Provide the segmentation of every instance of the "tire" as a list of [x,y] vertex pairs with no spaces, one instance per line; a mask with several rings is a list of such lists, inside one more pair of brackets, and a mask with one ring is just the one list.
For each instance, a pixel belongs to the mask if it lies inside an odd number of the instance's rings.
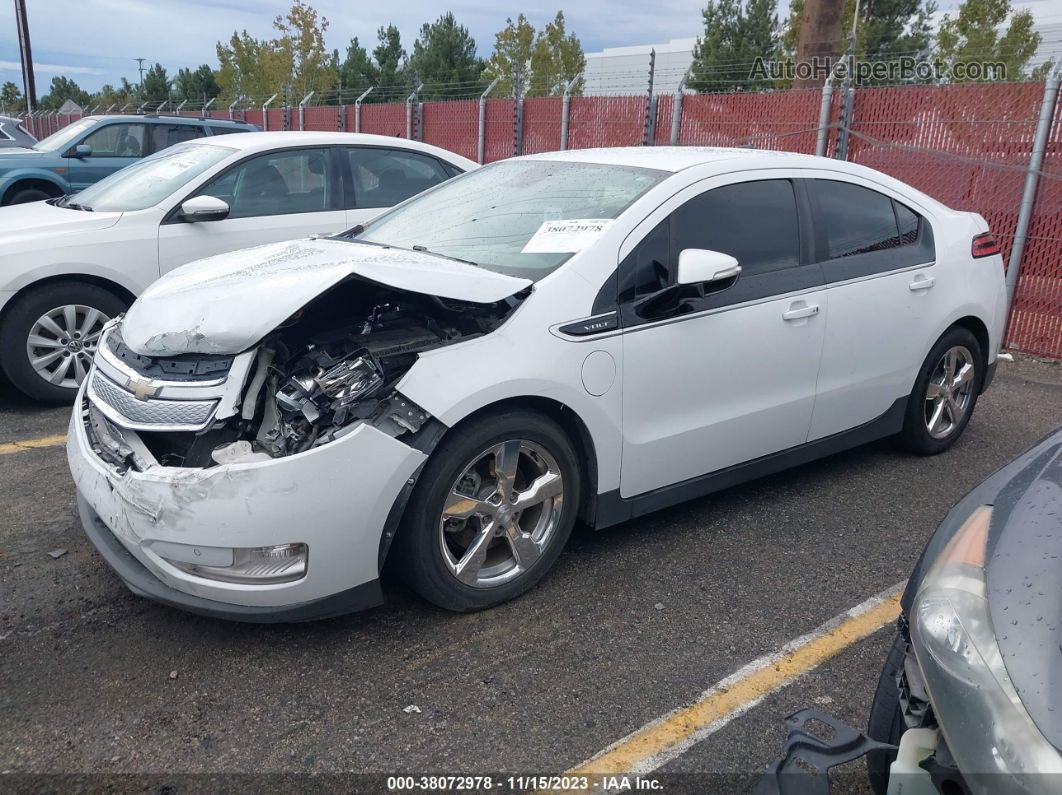
[[[99,286],[81,282],[66,281],[41,285],[16,298],[7,309],[0,324],[0,366],[13,386],[30,398],[48,404],[68,404],[73,402],[77,391],[78,375],[86,374],[103,323],[125,311],[127,304],[122,298]],[[61,355],[43,366],[43,372],[54,372],[65,367],[63,378],[48,380],[35,368],[31,358],[31,334],[39,344],[33,347],[33,356],[39,361],[61,351]],[[72,307],[75,332],[68,338],[59,336],[67,324],[68,314],[63,307]],[[45,327],[40,324],[46,316],[52,316],[55,326]],[[74,339],[74,335],[82,335],[85,339]]]
[[[906,643],[898,631],[880,676],[872,704],[866,735],[877,741],[897,745],[906,727],[899,699],[899,692],[896,680],[906,655]],[[871,787],[877,795],[886,795],[890,767],[897,754],[891,751],[870,751],[866,757],[868,776]]]
[[[974,334],[964,327],[954,326],[947,331],[933,347],[920,368],[907,407],[903,429],[899,438],[902,446],[909,451],[921,455],[934,455],[946,451],[956,442],[965,429],[973,413],[985,374],[984,359],[980,344]],[[958,377],[970,367],[968,379],[959,384]],[[946,357],[956,357],[949,363]]]
[[17,188],[16,186],[5,198],[4,205],[11,205],[42,201],[62,195],[57,191],[48,191],[42,188],[36,187]]
[[[418,480],[401,524],[396,542],[398,572],[411,588],[430,602],[445,609],[460,612],[482,610],[515,598],[533,587],[555,563],[569,537],[577,515],[582,486],[578,459],[572,442],[557,424],[541,414],[516,408],[477,418],[447,434],[433,453]],[[508,502],[500,499],[505,471],[515,471]],[[532,481],[541,485],[537,491],[528,488]],[[516,460],[515,468],[504,463]],[[473,553],[485,549],[479,558]]]

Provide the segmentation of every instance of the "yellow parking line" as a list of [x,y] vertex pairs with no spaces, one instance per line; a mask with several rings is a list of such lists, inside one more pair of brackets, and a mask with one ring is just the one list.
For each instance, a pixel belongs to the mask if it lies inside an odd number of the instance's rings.
[[767,697],[897,618],[903,582],[841,614],[812,632],[788,643],[779,651],[752,662],[706,691],[693,703],[678,709],[644,726],[568,772],[566,775],[595,777],[616,774],[644,775],[658,768],[719,729],[734,718],[746,712]]
[[66,443],[68,437],[64,434],[59,435],[55,435],[0,444],[0,455],[10,454],[29,450],[62,445]]

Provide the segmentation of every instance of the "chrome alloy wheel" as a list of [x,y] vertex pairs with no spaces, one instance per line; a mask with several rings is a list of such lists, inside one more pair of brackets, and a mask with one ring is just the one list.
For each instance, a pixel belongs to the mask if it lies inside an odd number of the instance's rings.
[[26,344],[27,355],[34,370],[42,379],[55,386],[76,389],[84,379],[90,367],[103,327],[111,319],[96,308],[77,304],[61,306],[50,310],[36,320],[30,330]]
[[555,459],[541,445],[525,440],[508,440],[481,452],[467,464],[449,490],[439,521],[439,542],[446,566],[461,583],[478,588],[491,588],[509,582],[523,574],[541,557],[559,524],[563,499],[563,479]]
[[935,439],[945,438],[960,425],[970,408],[972,402],[976,370],[973,356],[969,349],[962,345],[952,347],[945,352],[931,373],[925,396],[924,419],[927,431]]

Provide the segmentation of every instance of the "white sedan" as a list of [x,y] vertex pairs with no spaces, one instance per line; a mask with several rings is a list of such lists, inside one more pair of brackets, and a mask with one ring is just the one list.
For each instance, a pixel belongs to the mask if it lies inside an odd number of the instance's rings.
[[189,261],[258,244],[341,231],[370,218],[417,193],[477,166],[474,162],[437,147],[390,137],[339,133],[279,132],[233,134],[204,138],[174,146],[125,169],[70,197],[0,209],[0,367],[17,389],[42,402],[70,402],[87,371],[103,325],[126,308],[158,276]]
[[68,452],[84,527],[98,549],[136,593],[185,609],[248,620],[295,620],[330,615],[379,602],[381,568],[386,560],[424,597],[450,610],[477,610],[515,597],[536,583],[557,559],[577,518],[598,528],[881,437],[895,435],[921,455],[945,451],[961,435],[993,371],[1005,321],[1004,273],[998,246],[980,215],[955,211],[880,172],[836,160],[749,150],[640,148],[565,152],[505,160],[444,183],[342,236],[269,245],[186,265],[157,281],[105,335],[71,419]]

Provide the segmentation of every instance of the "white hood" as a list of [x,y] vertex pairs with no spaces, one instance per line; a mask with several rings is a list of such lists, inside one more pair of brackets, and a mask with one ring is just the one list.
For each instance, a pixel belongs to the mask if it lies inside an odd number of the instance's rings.
[[122,324],[122,338],[137,353],[152,356],[170,356],[188,353],[223,354],[243,351],[255,344],[309,302],[351,275],[401,290],[484,304],[497,302],[528,287],[532,281],[508,276],[427,253],[334,239],[310,239],[265,245],[193,262],[173,270],[151,285],[130,308]]
[[114,225],[122,216],[122,212],[93,212],[63,208],[42,201],[32,203],[12,205],[0,208],[0,249],[5,244],[28,238],[50,238],[56,235],[101,230]]

